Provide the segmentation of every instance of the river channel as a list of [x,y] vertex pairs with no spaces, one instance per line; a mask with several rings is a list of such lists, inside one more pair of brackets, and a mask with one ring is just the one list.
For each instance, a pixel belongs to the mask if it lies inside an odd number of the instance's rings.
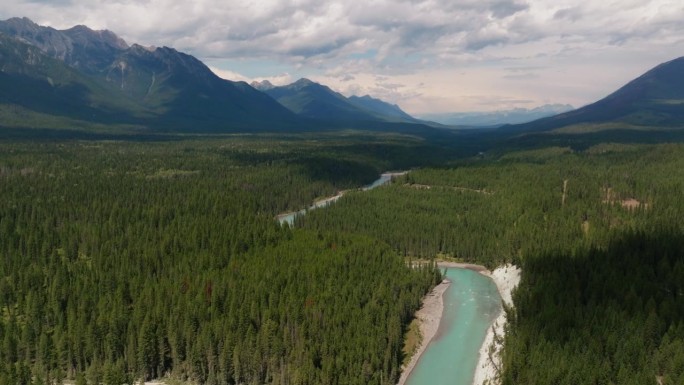
[[441,321],[437,333],[430,343],[407,379],[406,385],[471,385],[478,360],[479,350],[485,338],[488,329],[501,312],[501,299],[496,286],[490,278],[472,270],[460,268],[447,268],[447,277],[451,282],[443,297],[444,307]]
[[[463,268],[446,268],[446,276],[451,282],[443,297],[444,309],[438,331],[420,358],[407,379],[406,385],[471,385],[478,360],[479,351],[488,329],[501,312],[501,297],[492,279],[475,271]],[[343,196],[344,191],[336,195],[318,200],[306,209],[278,215],[277,220],[282,224],[287,223],[292,226],[296,217],[304,215],[310,210],[326,207]],[[396,176],[406,174],[402,173],[384,173],[377,180],[361,189],[367,191],[388,183]]]
[[[277,216],[276,218],[281,225],[286,223],[291,226],[293,225],[296,217],[304,215],[309,211],[327,206],[332,203],[335,202],[345,194],[345,192],[341,192],[336,195],[315,201],[312,205],[307,208],[294,212],[284,213]],[[390,182],[392,178],[406,174],[406,172],[388,172],[380,175],[380,177],[372,183],[361,188],[362,191],[370,190],[386,184]]]

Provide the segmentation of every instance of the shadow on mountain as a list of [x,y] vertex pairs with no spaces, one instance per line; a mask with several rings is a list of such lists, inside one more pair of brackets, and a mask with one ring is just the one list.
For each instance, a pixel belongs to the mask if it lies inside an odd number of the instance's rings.
[[52,116],[106,123],[110,122],[123,123],[134,123],[134,118],[125,111],[92,107],[91,90],[81,83],[74,83],[51,85],[48,81],[24,75],[16,74],[10,75],[0,72],[0,84],[12,91],[0,93],[0,104],[18,105],[25,109]]
[[[130,133],[132,134],[120,133],[94,132],[82,130],[73,130],[57,128],[41,128],[9,127],[0,126],[0,140],[9,141],[24,141],[29,140],[33,142],[52,142],[82,140],[94,141],[103,140],[125,141],[138,142],[167,141],[176,141],[193,139],[186,136],[167,134],[141,133]],[[195,138],[201,138],[200,135]]]

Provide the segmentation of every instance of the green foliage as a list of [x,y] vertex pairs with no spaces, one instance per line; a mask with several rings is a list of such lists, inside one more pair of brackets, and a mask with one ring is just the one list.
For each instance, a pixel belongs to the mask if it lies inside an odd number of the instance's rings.
[[386,187],[362,193],[348,194],[328,209],[310,212],[295,223],[305,229],[330,229],[343,234],[364,233],[383,240],[404,255],[421,257],[448,256],[493,267],[511,260],[523,267],[523,278],[515,296],[516,308],[507,310],[511,322],[505,342],[503,384],[656,384],[656,378],[667,384],[682,384],[684,372],[684,294],[681,284],[684,280],[684,228],[680,219],[684,214],[684,145],[664,144],[658,146],[602,144],[580,152],[556,147],[504,154],[497,158],[456,162],[454,169],[417,169]]
[[[647,224],[676,222],[680,181],[684,179],[684,163],[681,146],[663,145],[656,147],[626,147],[624,152],[603,146],[580,153],[567,149],[553,148],[508,154],[493,161],[483,160],[464,161],[449,169],[420,169],[394,181],[392,185],[367,192],[348,194],[329,209],[311,212],[298,220],[297,225],[308,229],[324,228],[338,231],[370,234],[387,242],[404,255],[431,257],[440,254],[493,267],[505,261],[515,261],[547,250],[568,249],[583,245],[605,244],[619,231]],[[623,207],[621,203],[632,198],[642,204],[632,209]]]
[[[644,145],[603,144],[578,151],[573,147],[552,147],[458,160],[452,152],[406,136],[347,133],[339,136],[220,137],[162,142],[74,141],[0,144],[0,384],[60,383],[64,378],[82,384],[119,384],[167,376],[176,380],[213,384],[393,384],[398,377],[402,358],[403,335],[423,295],[441,278],[432,266],[410,270],[404,257],[446,256],[493,266],[511,260],[523,266],[523,279],[515,295],[516,309],[510,309],[502,378],[505,384],[615,384],[682,383],[684,372],[683,227],[684,145]],[[451,167],[416,169],[385,187],[365,192],[350,192],[329,208],[309,212],[291,227],[277,225],[275,214],[308,206],[312,200],[372,182],[380,170],[407,168],[419,159],[424,166],[443,162]]]
[[[277,213],[306,205],[315,198],[370,182],[387,161],[369,156],[367,162],[354,161],[345,151],[351,139],[326,144],[234,138],[221,141],[191,141],[160,143],[109,142],[72,142],[57,144],[2,144],[0,155],[0,379],[9,383],[54,383],[66,378],[89,384],[118,384],[166,376],[209,384],[261,383],[340,384],[385,384],[397,379],[401,362],[402,334],[423,296],[440,277],[433,268],[412,269],[384,243],[367,237],[320,231],[289,230],[273,220]],[[321,162],[336,173],[322,173]]]
[[648,235],[641,232],[629,233],[614,239],[606,249],[589,248],[576,251],[574,255],[554,254],[538,256],[527,261],[520,287],[515,295],[516,311],[512,314],[514,321],[506,340],[504,384],[571,384],[584,383],[607,384],[656,384],[656,376],[667,378],[667,383],[682,383],[684,375],[681,364],[684,354],[681,342],[684,338],[684,293],[680,284],[684,281],[684,238],[679,231],[655,231]]

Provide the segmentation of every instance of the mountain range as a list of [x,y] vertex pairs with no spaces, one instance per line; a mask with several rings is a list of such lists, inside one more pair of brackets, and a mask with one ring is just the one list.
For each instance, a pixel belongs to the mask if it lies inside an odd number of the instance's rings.
[[348,98],[324,85],[303,78],[293,83],[283,86],[275,86],[267,81],[250,83],[253,87],[264,92],[272,97],[291,111],[300,116],[318,120],[332,120],[344,122],[378,121],[385,122],[419,123],[419,121],[406,113],[399,107],[371,97],[367,95],[361,97],[353,96]]
[[216,130],[248,128],[256,125],[283,124],[297,124],[296,116],[269,97],[243,82],[233,82],[219,78],[198,59],[167,47],[145,47],[135,44],[129,45],[110,31],[94,31],[82,25],[65,30],[42,27],[25,18],[14,18],[0,23],[0,60],[2,64],[0,76],[0,105],[3,111],[1,123],[6,126],[19,125],[25,121],[35,123],[36,119],[45,124],[66,125],[76,123],[117,124],[178,130]]
[[[434,132],[436,124],[413,118],[398,107],[367,95],[346,97],[323,85],[304,78],[283,87],[266,82],[250,84],[221,79],[197,58],[168,47],[146,47],[136,44],[130,45],[111,31],[96,31],[82,25],[62,30],[40,26],[26,18],[14,18],[0,22],[0,126],[13,129],[36,128],[140,131],[228,132],[277,131],[352,128],[408,132]],[[679,58],[656,67],[600,101],[575,110],[567,111],[571,106],[553,105],[531,110],[515,110],[494,114],[457,114],[443,117],[442,122],[464,126],[476,125],[491,126],[507,123],[514,123],[554,114],[528,123],[503,125],[498,131],[512,133],[562,130],[572,132],[612,129],[642,129],[684,127],[684,58]]]
[[275,87],[266,83],[255,88],[244,82],[234,82],[220,78],[198,59],[168,47],[146,47],[136,44],[130,45],[111,31],[96,31],[82,25],[62,30],[40,26],[26,18],[13,18],[0,23],[0,125],[7,127],[87,127],[96,125],[129,129],[196,132],[219,131],[295,130],[320,125],[322,120],[332,126],[349,123],[388,123],[392,122],[419,123],[399,108],[369,96],[346,98],[325,86],[303,79],[286,87]]
[[420,115],[420,118],[446,125],[465,128],[470,127],[476,128],[481,127],[491,127],[500,126],[506,124],[516,124],[525,123],[567,112],[573,110],[573,106],[566,104],[547,104],[532,109],[520,108],[497,111],[469,112],[441,113]]
[[578,109],[525,124],[502,127],[502,130],[515,131],[551,131],[561,129],[565,132],[585,132],[610,129],[637,129],[642,130],[658,128],[684,128],[684,56],[659,65],[637,78],[601,100]]

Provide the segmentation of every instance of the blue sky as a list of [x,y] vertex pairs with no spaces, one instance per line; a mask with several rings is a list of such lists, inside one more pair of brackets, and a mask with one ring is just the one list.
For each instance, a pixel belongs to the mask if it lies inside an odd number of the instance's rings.
[[292,0],[288,1],[238,0],[223,2],[203,0],[15,0],[0,3],[0,18],[27,17],[40,24],[60,29],[83,24],[95,29],[110,29],[131,44],[170,46],[198,57],[220,75],[233,80],[269,80],[275,84],[285,84],[304,76],[325,84],[345,94],[370,95],[398,104],[412,114],[529,108],[548,103],[567,103],[580,106],[599,99],[657,64],[684,55],[684,4],[679,0],[404,0],[327,1],[323,0]]

